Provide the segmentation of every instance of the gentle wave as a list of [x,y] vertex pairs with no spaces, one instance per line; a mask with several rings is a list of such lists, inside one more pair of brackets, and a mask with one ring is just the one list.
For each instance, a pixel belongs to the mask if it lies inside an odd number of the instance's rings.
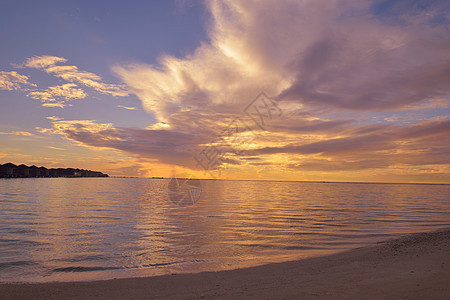
[[14,267],[32,266],[35,266],[39,264],[33,261],[10,261],[12,262],[0,263],[0,270],[2,270]]
[[84,272],[99,271],[116,270],[121,268],[115,267],[85,267],[77,266],[75,267],[66,267],[53,269],[52,272],[71,272],[69,273],[78,272]]
[[97,266],[92,267],[78,266],[72,266],[68,267],[56,268],[50,271],[55,273],[64,272],[72,273],[81,272],[104,271],[113,270],[117,270],[138,269],[168,266],[185,263],[191,263],[206,262],[206,260],[187,260],[183,261],[179,261],[162,263],[147,264],[136,266],[109,267]]

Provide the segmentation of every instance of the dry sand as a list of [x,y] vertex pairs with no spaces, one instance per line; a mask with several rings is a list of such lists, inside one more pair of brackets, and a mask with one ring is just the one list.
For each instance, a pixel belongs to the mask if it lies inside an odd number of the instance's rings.
[[31,284],[0,284],[0,299],[151,299],[155,298],[168,299],[195,299],[200,298],[251,299],[450,299],[450,229],[426,233],[421,233],[386,241],[375,245],[327,256],[237,270],[173,275],[144,278],[136,278],[86,282]]

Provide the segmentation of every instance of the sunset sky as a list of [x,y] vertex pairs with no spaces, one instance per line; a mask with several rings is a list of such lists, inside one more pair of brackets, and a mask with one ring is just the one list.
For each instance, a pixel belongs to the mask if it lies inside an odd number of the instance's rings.
[[266,1],[262,0],[206,1],[34,1],[0,0],[0,162],[55,167],[77,167],[105,172],[112,176],[170,176],[174,174],[190,174],[200,178],[450,183],[450,2],[426,0],[324,0]]

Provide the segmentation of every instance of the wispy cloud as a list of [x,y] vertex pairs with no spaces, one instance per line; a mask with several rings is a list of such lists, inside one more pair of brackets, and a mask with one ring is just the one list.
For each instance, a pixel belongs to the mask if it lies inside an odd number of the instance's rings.
[[52,146],[47,146],[47,148],[55,150],[58,150],[63,151],[67,149]]
[[54,107],[63,108],[67,106],[72,106],[72,104],[67,104],[66,102],[62,101],[54,101],[56,102],[48,101],[43,101],[42,106],[45,107]]
[[34,136],[34,134],[26,131],[14,131],[10,132],[0,132],[0,135],[7,135],[24,136]]
[[45,69],[54,65],[58,63],[63,63],[67,62],[67,59],[61,57],[51,56],[45,55],[47,56],[37,56],[30,58],[29,58],[23,63],[19,65],[15,65],[16,67],[21,68],[25,67],[39,69]]
[[5,72],[7,71],[0,71],[0,89],[5,90],[17,90],[22,88],[22,85],[29,86],[37,86],[34,84],[29,82],[27,76],[23,75],[20,74],[15,71]]
[[119,105],[116,106],[119,108],[121,108],[129,110],[137,110],[137,108],[135,107],[131,107]]
[[54,76],[59,77],[71,83],[77,83],[93,89],[100,93],[107,94],[114,96],[127,96],[128,94],[124,87],[120,85],[108,84],[103,82],[101,77],[93,73],[80,70],[75,65],[56,65],[60,63],[66,63],[67,59],[60,57],[44,55],[46,56],[35,56],[27,59],[21,66],[30,68],[34,68],[42,70]]
[[59,121],[63,119],[63,118],[55,116],[50,116],[48,117],[45,118],[52,121]]
[[29,77],[13,71],[8,72],[4,71],[0,71],[0,89],[9,90],[21,90],[27,92],[27,95],[34,99],[41,100],[42,106],[49,107],[60,107],[71,106],[70,102],[73,100],[86,98],[89,94],[91,90],[103,94],[114,96],[125,96],[130,95],[124,85],[104,83],[101,77],[96,74],[78,69],[78,67],[73,65],[60,65],[67,63],[67,59],[55,56],[43,55],[45,56],[35,56],[27,59],[21,64],[12,66],[21,69],[29,68],[41,70],[51,75],[64,80],[66,83],[56,86],[52,86],[45,88],[38,88],[37,85],[29,82]]
[[51,106],[60,105],[63,107],[66,105],[65,102],[75,99],[82,99],[87,97],[87,95],[82,89],[78,88],[76,84],[68,83],[63,85],[50,87],[42,91],[33,91],[28,94],[31,98],[39,100],[43,103],[43,106]]

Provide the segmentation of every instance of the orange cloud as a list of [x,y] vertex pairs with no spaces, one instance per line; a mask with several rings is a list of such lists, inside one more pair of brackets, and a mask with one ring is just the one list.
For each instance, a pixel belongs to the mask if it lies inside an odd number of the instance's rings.
[[37,85],[28,82],[28,77],[24,75],[22,75],[14,71],[9,72],[1,71],[0,72],[0,89],[5,90],[17,90],[22,88],[22,85],[35,86]]
[[59,57],[46,55],[42,56],[36,56],[29,58],[22,64],[19,66],[24,67],[40,69],[50,74],[72,83],[77,83],[92,88],[98,92],[115,96],[127,96],[128,92],[120,85],[109,84],[101,82],[102,78],[96,74],[85,71],[78,70],[78,67],[72,65],[66,66],[60,66],[55,64],[67,62],[67,59]]
[[44,106],[57,106],[62,107],[67,106],[64,101],[69,101],[73,99],[82,99],[87,97],[87,95],[82,89],[78,88],[76,84],[68,83],[63,85],[50,87],[43,91],[33,91],[28,94],[31,98],[41,100]]
[[138,108],[134,107],[131,107],[119,105],[117,105],[118,108],[122,108],[128,110],[135,110]]
[[14,131],[10,132],[0,132],[0,135],[7,135],[24,136],[34,136],[34,134],[26,131]]

